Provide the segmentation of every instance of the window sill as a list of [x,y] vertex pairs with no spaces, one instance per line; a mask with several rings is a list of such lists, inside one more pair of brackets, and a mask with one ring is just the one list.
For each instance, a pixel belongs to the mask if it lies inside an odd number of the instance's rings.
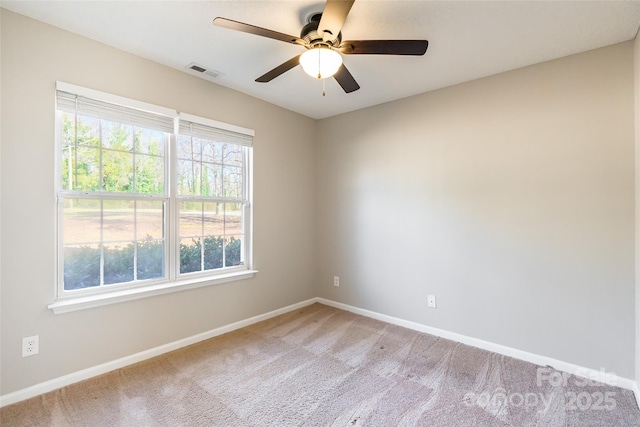
[[56,314],[64,313],[81,310],[128,301],[159,295],[191,289],[251,278],[259,271],[255,270],[243,270],[229,273],[206,279],[200,278],[160,284],[96,295],[58,300],[47,306]]

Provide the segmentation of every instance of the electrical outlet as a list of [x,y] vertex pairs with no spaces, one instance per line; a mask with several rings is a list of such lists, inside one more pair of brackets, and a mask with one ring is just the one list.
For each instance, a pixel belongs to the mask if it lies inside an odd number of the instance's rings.
[[427,299],[428,307],[431,308],[436,308],[436,299],[435,295],[428,295]]
[[340,286],[339,282],[339,278],[338,276],[334,276],[334,281],[333,283],[335,287],[339,287]]
[[35,355],[39,353],[39,336],[37,335],[35,336],[27,337],[23,338],[22,345],[22,357],[26,357]]

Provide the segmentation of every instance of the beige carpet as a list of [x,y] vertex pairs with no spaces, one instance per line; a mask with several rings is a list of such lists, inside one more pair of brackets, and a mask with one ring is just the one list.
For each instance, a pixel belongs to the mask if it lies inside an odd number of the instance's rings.
[[560,373],[524,362],[318,304],[310,306],[228,334],[19,403],[5,407],[0,412],[1,426],[356,426],[640,426],[640,414],[632,392],[600,384],[585,384],[578,378],[570,376],[563,381]]

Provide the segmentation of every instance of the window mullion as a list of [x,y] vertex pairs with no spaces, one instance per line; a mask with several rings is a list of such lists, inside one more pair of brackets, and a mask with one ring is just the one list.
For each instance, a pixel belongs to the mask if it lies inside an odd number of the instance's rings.
[[[226,231],[226,211],[227,203],[223,203],[222,208],[223,215],[222,250],[222,266],[226,268],[226,244],[227,240]],[[226,152],[227,144],[223,144],[221,150],[221,176],[222,182],[221,188],[223,197],[226,196],[225,164],[226,157],[227,153]]]
[[[104,249],[104,199],[100,198],[99,207],[100,205],[100,258],[99,281],[99,286],[101,289],[104,285],[104,260],[105,256]],[[103,140],[102,119],[98,121],[99,137],[99,163],[98,167],[99,169],[98,180],[99,178],[98,186],[99,190],[103,190],[103,151],[104,147]],[[77,110],[76,115],[77,117]]]
[[60,191],[58,196],[64,198],[88,198],[93,199],[98,198],[106,200],[164,200],[168,197],[164,195],[133,194],[129,193],[112,193],[98,192],[76,191]]
[[100,244],[99,242],[100,248],[100,276],[99,285],[100,287],[104,286],[104,261],[105,257],[104,238],[104,200],[100,199]]
[[[200,211],[200,235],[201,257],[201,266],[200,271],[205,271],[205,246],[204,223],[204,203],[202,200],[200,203],[201,208]],[[201,176],[202,178],[202,171]],[[201,166],[202,169],[202,163]],[[202,190],[202,185],[201,188]]]
[[102,124],[102,120],[99,120],[98,130],[99,132],[99,163],[98,168],[99,172],[98,177],[99,182],[98,183],[98,188],[101,192],[104,190],[103,185],[104,181],[103,174],[103,152],[104,148],[103,139]]
[[252,202],[252,184],[253,180],[252,173],[252,156],[250,150],[247,148],[243,148],[243,166],[244,170],[243,179],[243,197],[246,201],[243,206],[243,232],[244,242],[242,254],[242,259],[246,266],[251,266],[253,262],[252,256],[253,252],[252,245],[252,207],[250,203]]
[[137,274],[138,266],[138,233],[137,229],[138,223],[138,201],[134,200],[133,204],[134,208],[134,233],[133,250],[134,254],[133,265],[133,279],[134,281],[138,280]]
[[137,190],[136,167],[136,157],[137,151],[136,146],[136,142],[135,127],[131,125],[132,141],[132,159],[133,163],[132,174],[132,188],[133,192],[137,193],[138,189]]
[[187,201],[191,200],[196,201],[200,200],[208,202],[225,203],[249,203],[248,199],[242,198],[228,198],[220,197],[200,196],[196,196],[186,195],[184,196],[178,196],[177,199],[181,201]]
[[[133,268],[133,280],[138,281],[137,273],[138,269],[138,229],[137,231],[138,223],[138,201],[134,199],[133,204],[134,213],[133,214]],[[132,159],[133,163],[132,170],[132,189],[136,194],[138,190],[137,185],[136,173],[137,165],[137,160],[136,156],[137,152],[136,141],[135,126],[131,125],[132,141]]]
[[[222,255],[222,263],[223,267],[226,267],[226,253],[227,233],[226,227],[227,223],[227,219],[226,210],[227,204],[223,202],[223,234]],[[224,184],[224,180],[223,178],[223,182]]]
[[[72,169],[70,164],[69,171],[69,175],[70,173],[69,180],[69,188],[71,191],[71,174],[77,170],[78,160],[78,135],[77,112],[77,106],[74,115],[74,151],[73,149],[74,162],[73,167],[76,169]],[[77,173],[74,173],[74,180],[75,188],[79,187],[78,186],[77,181]],[[71,160],[71,153],[69,153],[69,157]]]
[[[200,235],[201,257],[201,264],[200,271],[205,271],[205,247],[204,224],[204,203],[202,200],[200,203],[201,208],[200,221]],[[199,195],[201,198],[203,194],[204,176],[204,169],[203,152],[203,148],[204,144],[200,141],[199,148],[199,164],[200,176]],[[193,137],[192,139],[192,148],[193,146]]]
[[169,203],[167,216],[164,224],[168,234],[166,243],[168,252],[168,263],[164,264],[169,268],[168,275],[170,280],[176,280],[179,270],[179,223],[177,203],[177,142],[176,133],[169,135],[168,146],[165,146],[165,152],[168,153],[168,161],[164,164],[168,164],[168,168],[165,172],[165,180],[168,184],[165,188],[165,192],[169,195],[168,201]]

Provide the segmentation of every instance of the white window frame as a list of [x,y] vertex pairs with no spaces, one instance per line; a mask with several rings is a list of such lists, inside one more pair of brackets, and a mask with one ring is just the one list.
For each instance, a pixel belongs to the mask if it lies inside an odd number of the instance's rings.
[[[62,154],[60,137],[59,120],[56,116],[55,190],[57,207],[56,212],[56,289],[54,302],[47,306],[57,314],[172,292],[251,278],[258,272],[253,269],[252,224],[252,202],[253,198],[252,177],[253,162],[251,143],[244,144],[247,148],[243,150],[245,171],[244,182],[243,243],[242,265],[184,274],[180,274],[179,269],[180,256],[179,252],[178,205],[180,199],[177,195],[177,155],[176,140],[180,120],[184,120],[242,136],[252,138],[255,134],[253,130],[189,114],[183,113],[167,108],[57,81],[56,91],[66,92],[97,100],[153,113],[172,118],[174,122],[174,130],[165,151],[165,195],[155,196],[155,200],[164,199],[166,208],[164,220],[165,232],[165,277],[160,280],[155,279],[76,290],[64,290],[64,269],[63,208],[65,196],[71,198],[97,198],[88,192],[68,191],[62,189]],[[130,196],[126,194],[116,194],[117,199],[139,199],[141,196]],[[110,193],[99,193],[100,199],[105,200],[111,198]]]

